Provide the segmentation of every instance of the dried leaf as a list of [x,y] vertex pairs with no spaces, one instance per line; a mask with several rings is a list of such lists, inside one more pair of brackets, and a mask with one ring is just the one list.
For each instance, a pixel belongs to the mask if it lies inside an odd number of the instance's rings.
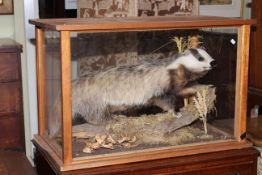
[[101,146],[101,144],[97,142],[95,143],[93,143],[91,147],[95,150],[100,148]]
[[131,143],[127,142],[125,143],[123,143],[122,146],[126,148],[131,148],[132,147]]
[[92,146],[92,142],[88,141],[85,141],[85,143],[86,147],[90,147],[91,149]]
[[123,144],[122,143],[127,141],[131,139],[128,137],[124,137],[126,136],[123,137],[120,139],[118,141],[119,144]]
[[83,150],[84,153],[92,153],[92,149],[89,147],[85,147]]
[[100,144],[103,144],[105,141],[107,137],[106,135],[101,135],[99,134],[95,136],[95,140]]
[[114,144],[116,144],[116,141],[111,137],[113,136],[109,135],[106,140],[108,142]]
[[110,144],[102,144],[101,147],[109,149],[114,149],[114,147],[112,143],[108,143]]
[[132,143],[135,143],[137,140],[136,136],[133,136],[131,140],[128,142]]

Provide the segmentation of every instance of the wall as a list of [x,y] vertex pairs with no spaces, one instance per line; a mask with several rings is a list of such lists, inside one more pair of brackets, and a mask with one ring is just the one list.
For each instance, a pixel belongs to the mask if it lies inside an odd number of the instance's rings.
[[0,25],[1,23],[0,32],[0,38],[13,38],[14,36],[14,15],[0,15]]
[[32,45],[31,39],[34,38],[34,26],[28,23],[28,19],[38,18],[38,0],[14,0],[14,12],[15,10],[14,19],[14,36],[15,40],[22,44],[23,46],[22,60],[21,61],[23,82],[23,94],[24,116],[25,130],[25,134],[26,154],[29,160],[32,162],[33,156],[33,146],[31,142],[33,135],[37,133],[38,128],[37,123],[37,108],[36,85],[36,74],[35,67],[36,69],[35,62],[35,48],[33,43]]
[[[29,97],[37,99],[34,93],[35,90],[34,87],[31,87],[30,91],[33,94],[29,93],[29,82],[35,83],[34,77],[35,73],[34,68],[28,69],[28,65],[31,61],[31,66],[35,67],[34,63],[35,57],[27,53],[28,49],[27,44],[30,41],[26,37],[26,33],[25,29],[29,24],[25,17],[32,12],[35,13],[35,9],[39,8],[29,3],[33,1],[27,0],[14,0],[14,15],[0,15],[0,25],[1,23],[0,32],[0,38],[11,38],[23,45],[23,51],[21,55],[22,78],[23,90],[23,103],[25,132],[25,136],[26,154],[29,160],[32,162],[33,152],[33,147],[31,142],[32,136],[37,130],[37,125],[35,120],[38,116],[30,117],[35,114],[36,109],[36,105],[32,104],[37,100],[31,102],[31,108],[30,105]],[[30,52],[34,53],[34,47]],[[27,31],[32,33],[33,36],[34,31]],[[33,72],[28,73],[28,71],[34,71]],[[35,1],[36,4],[39,1]],[[33,110],[29,111],[33,108]]]
[[232,5],[201,5],[199,9],[200,11],[200,15],[220,16],[223,15],[225,17],[236,17],[241,16],[242,12],[241,12],[237,9],[240,9],[242,4],[241,5],[241,1],[244,2],[244,0],[233,0],[232,3]]
[[26,49],[27,65],[26,64],[27,70],[27,86],[28,100],[28,123],[24,125],[29,128],[27,137],[28,149],[27,156],[33,157],[33,147],[31,141],[34,135],[38,133],[38,123],[37,102],[36,77],[36,61],[35,46],[32,41],[35,37],[35,26],[28,23],[29,19],[32,19],[39,18],[38,11],[38,0],[24,0],[24,27],[25,33],[24,33]]
[[252,0],[244,0],[244,2],[243,6],[244,4],[243,9],[243,17],[244,19],[248,19],[251,18],[251,8],[249,8],[246,6],[247,4],[252,2]]

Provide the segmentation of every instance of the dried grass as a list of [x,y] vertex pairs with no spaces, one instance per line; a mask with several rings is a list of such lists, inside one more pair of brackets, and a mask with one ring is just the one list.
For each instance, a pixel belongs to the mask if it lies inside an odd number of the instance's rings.
[[197,92],[195,96],[193,98],[193,104],[196,109],[200,120],[203,121],[204,129],[206,135],[207,133],[207,114],[216,108],[215,107],[214,103],[216,98],[215,92],[215,88],[211,88],[207,87]]

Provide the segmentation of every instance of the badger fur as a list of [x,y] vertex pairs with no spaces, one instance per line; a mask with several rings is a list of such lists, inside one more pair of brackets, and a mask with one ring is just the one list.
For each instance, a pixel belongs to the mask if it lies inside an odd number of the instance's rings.
[[73,118],[80,115],[88,122],[92,124],[99,124],[110,118],[111,110],[113,106],[123,106],[130,107],[153,104],[158,106],[166,111],[173,111],[174,107],[172,100],[178,95],[184,95],[188,84],[193,81],[205,75],[208,71],[212,69],[212,65],[214,61],[208,53],[202,49],[187,49],[184,53],[176,55],[166,59],[149,61],[134,65],[126,65],[118,66],[104,70],[90,73],[76,80],[72,84],[72,106]]
[[[174,101],[177,96],[183,96],[195,93],[194,87],[193,89],[190,83],[204,76],[212,67],[214,61],[208,53],[201,49],[187,49],[184,53],[175,55],[165,59],[157,60],[153,60],[134,65],[124,65],[115,67],[100,71],[89,73],[72,82],[72,115],[73,119],[80,115],[88,122],[91,124],[101,124],[110,118],[110,114],[114,111],[115,107],[119,110],[120,108],[124,109],[137,106],[154,105],[158,106],[164,110],[174,112]],[[49,136],[54,137],[61,131],[61,105],[61,97],[59,97],[54,105],[53,116],[58,116],[53,118],[48,118]]]

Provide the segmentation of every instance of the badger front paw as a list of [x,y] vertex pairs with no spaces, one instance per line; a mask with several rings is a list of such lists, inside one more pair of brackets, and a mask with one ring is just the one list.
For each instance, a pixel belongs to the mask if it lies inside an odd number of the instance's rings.
[[193,96],[199,91],[208,87],[211,88],[215,86],[213,85],[206,85],[197,84],[187,87],[184,88],[178,92],[178,95],[182,97],[188,97]]
[[184,88],[178,92],[178,96],[185,97],[187,97],[195,95],[197,91],[198,90],[193,87],[187,87],[185,88]]
[[176,112],[173,110],[168,111],[169,115],[170,113],[174,118],[178,118],[182,117],[182,114],[180,112]]

